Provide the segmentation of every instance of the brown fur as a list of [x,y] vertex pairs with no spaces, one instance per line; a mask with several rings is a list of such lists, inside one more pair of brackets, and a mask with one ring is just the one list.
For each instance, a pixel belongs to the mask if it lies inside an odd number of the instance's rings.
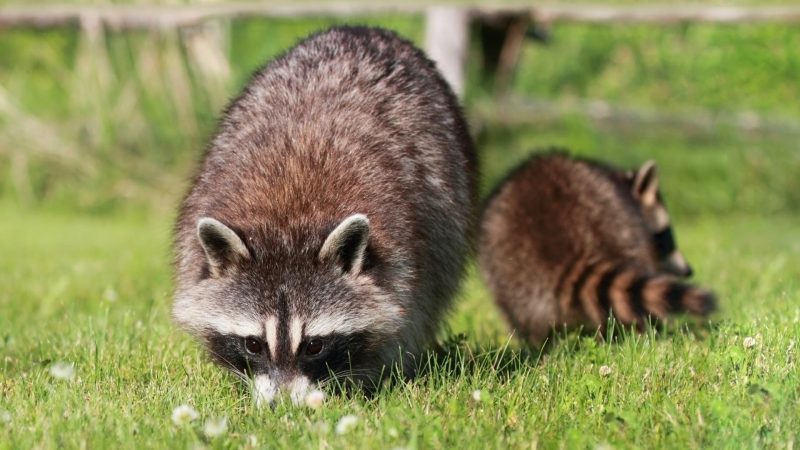
[[[288,353],[289,323],[296,319],[305,327],[310,321],[338,315],[373,324],[360,335],[356,372],[373,379],[404,352],[403,366],[410,371],[415,357],[432,341],[458,287],[474,226],[476,170],[472,144],[455,97],[429,60],[408,42],[385,30],[343,27],[312,36],[256,73],[239,97],[228,108],[181,209],[175,232],[177,283],[174,316],[179,324],[204,340],[217,332],[206,325],[208,315],[233,316],[242,312],[257,322],[277,317],[277,342]],[[197,235],[197,222],[202,217],[212,217],[237,233],[251,254],[227,273],[212,274]],[[362,214],[369,220],[367,250],[357,248],[358,265],[336,267],[321,250],[326,239],[341,221],[355,214]],[[284,354],[286,364],[263,360],[264,373],[296,371],[301,356]]]
[[483,275],[498,304],[511,324],[526,340],[535,345],[541,344],[553,329],[584,327],[602,330],[611,312],[620,323],[643,325],[647,316],[662,318],[671,313],[684,312],[705,315],[714,309],[714,298],[710,292],[686,284],[662,270],[661,260],[670,255],[660,255],[653,241],[657,226],[668,227],[668,218],[657,190],[654,166],[648,166],[646,172],[626,173],[595,162],[571,158],[561,152],[536,156],[522,164],[497,189],[487,202],[480,225],[479,261]]

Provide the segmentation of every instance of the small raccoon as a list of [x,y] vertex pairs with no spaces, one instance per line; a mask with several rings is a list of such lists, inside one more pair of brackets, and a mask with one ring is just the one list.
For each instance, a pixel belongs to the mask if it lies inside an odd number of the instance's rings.
[[647,161],[639,170],[627,172],[590,160],[572,158],[560,151],[535,156],[520,165],[496,189],[487,202],[480,221],[479,262],[482,274],[509,323],[532,345],[541,345],[554,329],[583,327],[603,331],[610,313],[621,323],[642,329],[648,316],[663,318],[671,313],[686,312],[705,316],[715,309],[715,298],[711,292],[685,283],[678,278],[691,275],[692,270],[676,247],[667,212],[658,187],[658,177],[655,164]]
[[289,392],[296,403],[312,385],[335,378],[371,390],[396,365],[412,376],[416,359],[432,342],[463,275],[466,255],[471,251],[476,212],[476,161],[465,121],[453,93],[421,51],[391,32],[375,28],[341,27],[313,35],[261,69],[227,109],[180,211],[175,230],[176,289],[173,308],[174,321],[203,342],[214,359],[251,383],[258,403],[272,403],[277,394]]

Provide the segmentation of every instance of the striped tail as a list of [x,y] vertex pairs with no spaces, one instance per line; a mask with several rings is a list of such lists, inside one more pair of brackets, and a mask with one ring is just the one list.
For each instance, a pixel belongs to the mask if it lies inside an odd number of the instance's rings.
[[663,274],[644,274],[635,268],[609,264],[589,264],[582,270],[574,284],[570,300],[572,308],[582,310],[593,324],[604,330],[610,312],[620,324],[627,325],[635,324],[639,330],[643,329],[648,317],[663,319],[672,314],[686,313],[705,317],[716,309],[716,297],[712,292],[685,282],[671,275]]

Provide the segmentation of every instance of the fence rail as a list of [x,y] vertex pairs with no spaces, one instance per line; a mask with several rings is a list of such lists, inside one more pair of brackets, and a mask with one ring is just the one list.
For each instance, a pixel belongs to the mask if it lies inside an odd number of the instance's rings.
[[568,102],[516,97],[518,98],[502,98],[490,103],[486,102],[475,105],[470,117],[477,126],[488,124],[510,126],[545,123],[559,120],[569,116],[583,117],[599,124],[629,126],[660,126],[689,132],[710,133],[720,129],[730,129],[745,133],[800,136],[800,121],[796,117],[776,115],[767,115],[749,110],[716,111],[703,108],[685,108],[674,111],[670,111],[655,107],[638,107],[615,104],[598,99],[575,102]]
[[[111,29],[156,29],[192,26],[211,19],[226,18],[261,17],[343,16],[393,13],[416,14],[425,12],[429,5],[418,3],[366,3],[278,4],[250,2],[240,3],[169,5],[120,5],[94,6],[72,5],[16,6],[0,6],[0,28],[20,27],[48,28],[79,24],[101,24]],[[546,23],[567,22],[602,23],[646,23],[667,24],[688,22],[727,23],[780,22],[789,23],[800,23],[800,5],[770,6],[724,6],[674,5],[605,6],[587,5],[536,5],[514,3],[492,6],[466,3],[462,6],[477,15],[507,13],[529,14],[537,22]]]

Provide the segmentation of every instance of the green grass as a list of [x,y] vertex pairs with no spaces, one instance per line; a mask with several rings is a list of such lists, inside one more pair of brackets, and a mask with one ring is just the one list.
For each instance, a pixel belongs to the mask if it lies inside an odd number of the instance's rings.
[[[331,398],[320,411],[282,405],[273,410],[257,410],[235,378],[208,362],[196,344],[169,323],[168,221],[123,217],[96,218],[20,211],[7,206],[0,209],[0,286],[0,409],[10,413],[10,423],[0,423],[0,448],[108,447],[119,448],[161,447],[182,448],[203,442],[201,421],[211,417],[228,416],[229,431],[208,443],[217,448],[242,448],[251,434],[266,448],[392,448],[465,448],[594,447],[601,444],[634,448],[728,448],[757,447],[790,448],[800,437],[800,374],[796,342],[800,333],[800,246],[796,242],[797,220],[783,217],[770,219],[732,216],[706,216],[681,224],[681,240],[703,283],[718,288],[722,309],[710,331],[688,332],[678,325],[665,335],[630,336],[613,346],[571,334],[540,360],[513,343],[477,277],[471,274],[446,336],[464,333],[465,342],[452,346],[448,360],[414,381],[387,388],[373,399]],[[202,415],[198,423],[178,428],[169,420],[172,409],[183,403],[192,404]],[[75,363],[75,377],[70,381],[54,379],[48,369],[58,361]],[[333,430],[339,417],[355,413],[361,421],[352,432],[339,437]],[[742,344],[745,336],[755,336],[756,346],[747,350]],[[599,376],[601,365],[612,367],[611,376]],[[469,400],[475,389],[481,390],[481,402]]]

